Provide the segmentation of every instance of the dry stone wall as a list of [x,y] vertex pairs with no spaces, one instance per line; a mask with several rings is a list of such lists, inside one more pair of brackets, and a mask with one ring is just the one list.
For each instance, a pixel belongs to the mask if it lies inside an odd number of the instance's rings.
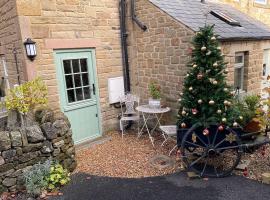
[[35,123],[32,125],[25,128],[20,128],[8,131],[1,131],[0,134],[0,193],[4,191],[12,191],[20,189],[23,189],[23,172],[30,169],[34,164],[51,159],[59,161],[64,167],[70,171],[74,170],[76,166],[75,155],[75,150],[74,143],[72,139],[72,132],[70,128],[70,123],[64,115],[60,113],[55,114],[49,110],[38,111],[36,116],[39,123]]

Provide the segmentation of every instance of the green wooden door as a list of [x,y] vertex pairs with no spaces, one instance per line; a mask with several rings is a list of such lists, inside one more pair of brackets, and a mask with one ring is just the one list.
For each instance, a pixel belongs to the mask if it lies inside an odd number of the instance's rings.
[[76,143],[80,143],[90,139],[93,139],[99,136],[101,132],[99,116],[99,99],[94,56],[95,54],[94,50],[66,50],[64,51],[55,51],[55,59],[57,71],[58,86],[60,95],[60,102],[62,111],[66,114],[70,121],[73,134],[73,138]]

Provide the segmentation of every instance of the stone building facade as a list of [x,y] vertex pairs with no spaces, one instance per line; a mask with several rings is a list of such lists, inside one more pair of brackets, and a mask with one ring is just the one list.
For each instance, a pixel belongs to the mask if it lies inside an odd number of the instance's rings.
[[[130,42],[130,56],[132,65],[131,70],[133,80],[132,82],[133,90],[137,92],[146,103],[149,96],[147,87],[151,81],[157,82],[162,88],[163,99],[166,103],[165,104],[173,108],[175,118],[179,105],[178,106],[179,93],[181,93],[183,81],[188,70],[186,66],[189,60],[191,44],[190,43],[195,32],[185,25],[154,4],[147,0],[138,0],[136,3],[136,14],[140,21],[146,25],[148,29],[144,33],[135,23],[129,24]],[[259,93],[261,90],[261,83],[263,67],[263,57],[265,49],[270,49],[270,40],[251,40],[237,39],[239,40],[220,41],[223,54],[225,55],[225,60],[228,64],[227,67],[229,71],[228,78],[228,82],[232,85],[234,84],[235,56],[237,52],[243,52],[245,56],[244,90],[249,93]]]
[[[0,39],[4,57],[7,61],[8,70],[10,77],[14,77],[11,82],[11,85],[17,84],[13,51],[16,46],[18,54],[19,69],[22,71],[22,81],[30,80],[37,76],[41,76],[48,86],[50,107],[54,109],[60,109],[59,90],[56,75],[56,69],[54,57],[54,51],[61,49],[82,49],[86,48],[93,49],[95,53],[95,61],[97,73],[101,119],[103,127],[103,131],[114,128],[117,122],[117,115],[120,112],[108,103],[108,78],[122,76],[122,63],[120,37],[118,1],[106,0],[5,0],[0,2],[0,9],[1,21]],[[29,37],[36,42],[37,52],[37,58],[32,62],[26,57],[23,42]]]
[[[256,0],[214,0],[219,2],[228,4],[238,9],[252,17],[257,19],[266,24],[270,26],[270,1],[268,0],[262,3],[258,3],[259,1],[256,2]],[[260,2],[262,2],[261,0]]]

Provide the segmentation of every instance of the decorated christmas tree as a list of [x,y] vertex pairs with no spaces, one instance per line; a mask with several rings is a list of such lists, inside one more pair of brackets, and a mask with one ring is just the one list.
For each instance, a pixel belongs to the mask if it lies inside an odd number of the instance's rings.
[[193,45],[191,62],[187,65],[190,69],[185,78],[183,91],[179,100],[180,104],[179,115],[179,126],[183,128],[189,127],[199,122],[201,126],[207,127],[213,124],[218,125],[222,125],[237,126],[237,121],[241,120],[242,116],[235,117],[236,115],[232,105],[234,92],[231,89],[226,82],[226,74],[228,73],[224,59],[217,38],[218,36],[214,34],[214,26],[209,26],[207,25],[199,30],[194,37],[192,43]]

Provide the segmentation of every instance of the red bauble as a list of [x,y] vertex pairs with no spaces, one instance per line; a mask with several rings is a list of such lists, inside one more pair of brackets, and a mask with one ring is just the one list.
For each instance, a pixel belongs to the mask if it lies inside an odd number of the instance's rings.
[[192,109],[192,114],[195,115],[199,112],[198,111],[197,109]]
[[203,134],[204,135],[206,136],[209,135],[209,130],[208,129],[204,129]]
[[186,128],[186,124],[184,123],[182,123],[181,126],[182,128]]
[[219,131],[223,131],[224,129],[224,128],[221,124],[218,128]]
[[245,168],[243,172],[243,175],[246,176],[248,176],[248,171],[246,167]]

